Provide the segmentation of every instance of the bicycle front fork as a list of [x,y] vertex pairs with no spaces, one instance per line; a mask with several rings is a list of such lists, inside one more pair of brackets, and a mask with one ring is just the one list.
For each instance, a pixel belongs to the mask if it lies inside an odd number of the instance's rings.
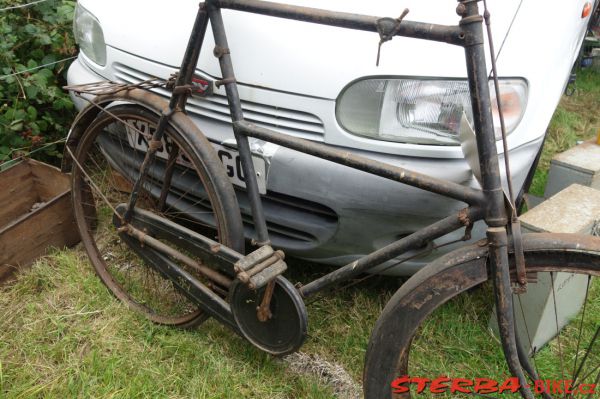
[[523,351],[519,349],[516,335],[511,282],[510,278],[508,252],[508,237],[506,227],[490,227],[487,232],[491,270],[491,278],[493,282],[497,317],[500,337],[503,349],[510,372],[519,379],[521,395],[527,399],[533,399],[534,397],[531,391],[528,387],[527,379],[523,371],[526,370],[532,379],[536,379],[528,360],[527,356]]

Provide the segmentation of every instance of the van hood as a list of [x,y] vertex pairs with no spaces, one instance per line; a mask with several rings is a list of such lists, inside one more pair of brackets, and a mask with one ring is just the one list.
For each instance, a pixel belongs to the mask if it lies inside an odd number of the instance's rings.
[[[275,89],[282,91],[330,99],[335,99],[348,83],[366,76],[466,77],[463,48],[446,44],[396,37],[382,46],[380,66],[375,66],[379,37],[376,33],[357,31],[256,15],[227,10],[222,11],[238,83]],[[187,0],[174,3],[161,0],[81,0],[80,4],[95,15],[103,28],[107,45],[143,58],[174,67],[180,64],[198,8],[198,2]],[[447,25],[456,25],[459,19],[455,12],[456,1],[424,0],[404,0],[400,3],[387,0],[289,0],[285,3],[384,17],[398,17],[406,6],[410,11],[405,19]],[[489,0],[494,40],[499,51],[522,0]],[[212,53],[214,42],[210,26],[198,66],[199,72],[215,77],[220,77],[219,65]]]

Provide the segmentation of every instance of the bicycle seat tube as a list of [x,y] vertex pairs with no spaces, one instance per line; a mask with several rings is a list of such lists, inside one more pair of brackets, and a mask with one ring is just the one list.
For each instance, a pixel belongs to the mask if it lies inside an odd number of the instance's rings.
[[[193,27],[173,90],[169,103],[168,109],[161,110],[161,115],[157,126],[150,141],[149,146],[140,169],[140,173],[134,184],[128,203],[127,211],[125,213],[124,220],[129,223],[145,178],[156,155],[156,153],[162,146],[162,139],[170,119],[174,112],[185,110],[185,105],[188,97],[193,73],[196,67],[208,24],[208,16],[205,9],[201,6],[199,10]],[[162,202],[166,198],[167,192],[162,192],[160,196]],[[167,179],[164,187],[168,186],[170,182],[170,178],[166,176]]]
[[[218,58],[222,75],[222,79],[218,84],[224,84],[233,123],[244,119],[232,61],[230,53],[225,29],[220,7],[217,0],[207,0],[205,4],[211,23],[215,44],[214,55]],[[270,244],[267,227],[254,168],[248,137],[239,133],[234,130],[234,134],[238,147],[248,195],[251,200],[252,215],[256,232],[256,239],[252,241],[256,246],[260,246]]]

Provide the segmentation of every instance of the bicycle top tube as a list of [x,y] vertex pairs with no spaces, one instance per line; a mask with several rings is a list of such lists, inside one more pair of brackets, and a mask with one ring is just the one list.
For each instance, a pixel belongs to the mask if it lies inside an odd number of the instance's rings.
[[[365,31],[378,32],[379,24],[391,23],[393,18],[380,18],[373,16],[333,11],[301,6],[294,6],[285,4],[255,0],[209,0],[208,3],[217,5],[218,7],[240,11],[265,15],[281,18]],[[403,20],[399,26],[395,35],[441,42],[463,46],[467,38],[463,35],[463,31],[457,26],[449,26]]]

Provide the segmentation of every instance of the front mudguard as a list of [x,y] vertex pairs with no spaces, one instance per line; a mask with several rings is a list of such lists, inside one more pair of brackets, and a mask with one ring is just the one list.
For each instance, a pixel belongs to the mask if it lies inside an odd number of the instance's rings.
[[[168,112],[168,102],[157,95],[146,90],[138,89],[129,89],[120,91],[115,93],[100,95],[90,99],[86,96],[89,102],[89,104],[79,112],[71,126],[66,142],[61,169],[65,173],[69,173],[72,168],[72,158],[70,154],[74,152],[83,134],[87,128],[98,115],[102,111],[111,104],[118,103],[126,103],[139,105],[158,114],[162,112]],[[174,125],[180,126],[187,132],[193,132],[193,134],[203,136],[194,123],[182,112],[176,112],[171,116],[171,120]]]
[[[367,351],[363,378],[366,398],[391,398],[391,381],[399,376],[394,376],[398,365],[407,361],[411,341],[420,324],[437,308],[454,297],[484,282],[489,279],[487,241],[483,241],[458,249],[436,260],[418,272],[399,288],[386,305],[373,330]],[[600,276],[600,237],[569,234],[536,233],[523,235],[523,244],[527,269],[531,271],[542,271],[546,268],[564,267],[574,272],[585,271],[595,276]],[[514,257],[510,256],[511,275],[515,275]]]

